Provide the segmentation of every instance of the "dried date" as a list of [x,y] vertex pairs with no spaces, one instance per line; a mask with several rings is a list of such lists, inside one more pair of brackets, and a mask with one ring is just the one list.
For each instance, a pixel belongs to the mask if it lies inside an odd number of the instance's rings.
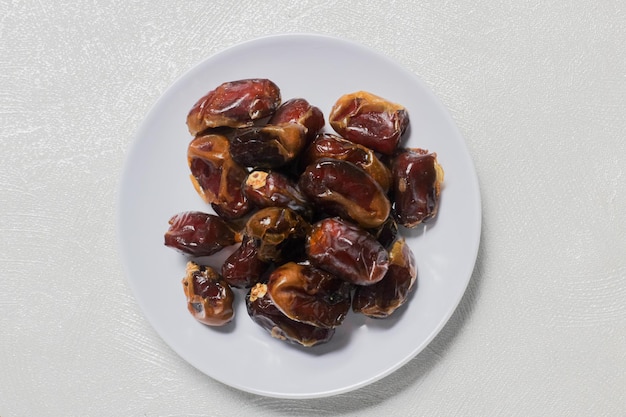
[[260,283],[250,289],[246,297],[246,305],[248,314],[254,322],[270,333],[271,337],[291,343],[308,347],[327,342],[331,339],[335,332],[335,328],[323,328],[300,322],[290,319],[277,308],[267,293],[267,285]]
[[302,98],[295,98],[287,101],[280,105],[269,121],[269,125],[279,125],[289,123],[296,123],[306,127],[306,138],[307,142],[312,141],[320,130],[324,127],[325,123],[322,111],[317,107],[312,105],[306,100]]
[[389,252],[390,261],[388,271],[382,280],[370,286],[360,286],[356,288],[352,302],[353,311],[375,318],[384,318],[389,316],[407,301],[409,293],[414,289],[417,278],[417,270],[414,256],[410,248],[404,239],[397,239]]
[[398,223],[408,228],[413,228],[423,222],[436,216],[439,206],[441,185],[444,177],[444,170],[437,161],[437,155],[422,149],[413,148],[400,151],[394,158],[392,168],[393,179],[394,213]]
[[329,158],[322,158],[306,167],[299,180],[299,186],[301,190],[309,200],[318,207],[332,215],[339,216],[357,223],[361,226],[367,228],[376,228],[385,222],[389,215],[391,206],[385,193],[377,182],[369,175],[353,163]]
[[195,189],[205,202],[210,203],[220,216],[230,219],[240,218],[250,211],[251,207],[242,190],[242,183],[247,175],[247,171],[233,160],[230,154],[230,145],[226,136],[219,134],[209,134],[196,137],[189,143],[187,156],[191,173],[190,177]]
[[281,102],[280,90],[273,82],[267,79],[246,79],[223,83],[208,93],[195,103],[187,117],[187,123],[190,134],[194,136],[210,128],[225,127],[239,128],[253,125],[255,121],[271,116],[276,110]]
[[389,255],[383,246],[369,233],[355,225],[336,218],[327,218],[313,225],[310,233],[306,241],[306,250],[308,258],[312,264],[331,273],[336,276],[356,285],[371,285],[381,280],[387,272],[389,264]]
[[402,135],[410,123],[408,113],[404,107],[365,91],[360,91],[340,97],[334,105],[329,115],[329,123],[336,132],[344,138],[367,147],[383,154],[390,155],[394,154],[399,144]]
[[221,273],[223,278],[230,286],[240,288],[250,287],[257,283],[262,281],[265,274],[271,264],[260,259],[258,255],[261,241],[245,235],[241,244],[224,262],[221,269]]
[[285,165],[295,159],[306,145],[306,135],[307,129],[301,125],[293,123],[292,124],[257,126],[238,130],[231,139],[230,150],[233,159],[242,166],[254,168],[277,168]]
[[226,247],[241,241],[241,235],[232,228],[232,227],[219,217],[214,215],[196,211],[180,212],[169,219],[169,227],[164,236],[164,244],[185,254],[195,256],[208,256],[216,253]]
[[287,207],[304,216],[309,218],[312,214],[313,210],[310,204],[301,192],[297,184],[288,177],[276,171],[267,171],[255,170],[248,175],[244,183],[243,188],[244,193],[249,200],[258,207]]
[[219,275],[216,271],[209,267],[205,266],[201,266],[191,261],[187,263],[186,275],[182,281],[184,291],[187,301],[187,306],[189,311],[195,319],[209,326],[223,326],[232,320],[234,316],[233,304],[234,298],[234,294],[228,285]]
[[269,295],[275,305],[288,317],[293,320],[324,328],[334,328],[342,323],[350,307],[351,299],[351,285],[347,282],[340,279],[325,271],[308,264],[290,262],[276,268],[270,275],[267,285]]

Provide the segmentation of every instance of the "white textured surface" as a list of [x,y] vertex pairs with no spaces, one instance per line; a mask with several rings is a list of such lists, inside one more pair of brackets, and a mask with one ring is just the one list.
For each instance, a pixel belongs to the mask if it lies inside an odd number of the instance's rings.
[[[623,1],[497,1],[476,5],[453,2],[261,1],[165,2],[44,2],[7,0],[0,2],[0,200],[0,416],[199,416],[418,415],[431,416],[626,415],[626,8]],[[389,55],[420,76],[446,104],[466,139],[480,178],[483,201],[483,237],[474,275],[462,303],[446,327],[425,351],[396,373],[362,390],[322,400],[286,401],[245,394],[211,380],[182,361],[157,336],[143,317],[123,276],[115,239],[115,200],[122,163],[138,124],[163,91],[188,68],[220,49],[254,37],[281,32],[319,32],[357,41]]]

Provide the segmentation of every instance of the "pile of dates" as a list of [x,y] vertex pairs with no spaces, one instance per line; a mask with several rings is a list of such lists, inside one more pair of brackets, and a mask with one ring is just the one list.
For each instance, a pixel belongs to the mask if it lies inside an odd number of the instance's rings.
[[[300,97],[283,102],[278,85],[267,79],[244,79],[221,84],[200,99],[188,113],[187,126],[192,137],[187,155],[191,181],[196,191],[216,214],[195,211],[181,212],[170,218],[164,244],[189,256],[183,286],[189,311],[197,320],[210,326],[222,326],[234,319],[235,292],[242,291],[250,318],[278,339],[308,347],[329,341],[350,310],[374,318],[386,318],[406,302],[409,294],[416,286],[417,272],[413,252],[398,231],[399,227],[412,228],[437,215],[443,172],[435,154],[422,149],[401,147],[401,139],[409,124],[409,116],[405,108],[370,93],[362,91],[341,96],[332,107],[328,120],[335,133],[324,132],[325,120],[321,110]],[[231,245],[234,250],[219,270],[199,263],[194,258],[212,255]]]

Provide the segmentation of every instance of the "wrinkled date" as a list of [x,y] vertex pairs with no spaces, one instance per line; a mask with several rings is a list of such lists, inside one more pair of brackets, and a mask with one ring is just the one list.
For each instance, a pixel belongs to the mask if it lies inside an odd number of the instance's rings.
[[390,315],[406,302],[409,294],[415,286],[417,277],[417,273],[414,256],[410,248],[404,239],[398,239],[394,243],[389,253],[390,262],[388,270],[385,276],[381,281],[369,286],[360,286],[355,289],[352,305],[353,311],[358,312],[373,318],[384,318]]
[[304,242],[310,226],[304,219],[291,209],[279,207],[267,207],[256,212],[247,221],[244,232],[246,237],[252,238],[257,240],[259,245],[258,250],[257,257],[265,262],[281,262],[287,259],[296,259],[302,256],[304,251]]
[[293,320],[324,328],[334,328],[342,323],[350,307],[351,297],[351,285],[347,282],[337,278],[330,273],[307,264],[289,262],[275,269],[270,275],[267,285],[269,295],[276,306],[288,317]]
[[329,117],[329,123],[336,132],[346,139],[365,146],[382,154],[391,155],[396,151],[401,137],[410,123],[408,113],[404,107],[367,92],[360,91],[351,94],[347,94],[339,98],[331,110]]
[[252,320],[261,327],[270,333],[272,337],[292,343],[308,347],[327,342],[331,339],[335,332],[335,328],[323,328],[300,322],[290,319],[277,308],[267,293],[267,285],[260,283],[250,289],[246,297],[246,303],[247,311]]
[[307,142],[312,141],[320,130],[324,127],[325,123],[323,114],[319,108],[311,105],[308,101],[302,98],[294,98],[283,103],[276,111],[270,119],[268,124],[273,125],[280,125],[290,123],[300,124],[306,128],[306,138]]
[[302,160],[305,165],[308,165],[323,157],[347,161],[356,165],[362,169],[372,177],[381,187],[386,192],[389,190],[391,182],[391,171],[379,159],[372,150],[363,146],[329,133],[324,133],[318,135],[307,149],[303,156]]
[[261,241],[245,235],[240,245],[224,262],[221,270],[222,276],[227,283],[233,287],[242,288],[250,287],[261,281],[271,264],[260,259],[258,255],[260,247]]
[[271,116],[281,103],[280,89],[271,81],[266,79],[247,79],[223,83],[200,99],[192,108],[187,117],[187,125],[191,135],[195,136],[209,128],[224,127],[231,127],[238,128],[252,125],[256,120]]
[[350,162],[327,158],[321,158],[314,163],[306,167],[299,180],[299,187],[306,197],[318,207],[332,215],[336,215],[353,221],[366,228],[374,228],[383,224],[390,214],[390,202],[381,187],[373,178],[360,168]]
[[444,175],[444,171],[437,161],[437,155],[421,149],[404,149],[394,157],[392,169],[393,177],[394,213],[399,224],[411,229],[424,221],[436,216],[439,207],[440,191]]
[[263,171],[257,170],[250,173],[247,177],[244,183],[243,188],[244,193],[249,200],[258,207],[287,207],[308,218],[312,215],[313,209],[299,189],[298,185],[288,177],[276,171]]
[[229,150],[229,141],[225,136],[217,134],[209,134],[203,136],[199,136],[192,140],[188,147],[188,163],[191,173],[190,177],[195,189],[205,202],[210,203],[218,214],[229,219],[233,219],[241,217],[249,212],[251,208],[242,190],[242,183],[247,175],[247,171],[232,160]]
[[170,226],[164,237],[165,245],[188,255],[197,256],[209,256],[223,249],[223,248],[234,244],[241,240],[241,236],[223,220],[219,216],[196,211],[189,211],[176,214],[170,218],[169,222]]
[[241,129],[235,133],[231,140],[230,151],[232,157],[239,165],[255,168],[278,168],[293,160],[306,145],[306,127],[293,123],[280,125],[268,125],[261,127],[253,127]]
[[334,275],[356,285],[371,285],[381,280],[387,272],[389,264],[389,255],[382,245],[370,234],[357,226],[336,218],[327,218],[313,225],[306,242],[306,249],[309,260],[314,265],[329,272]]
[[187,265],[186,275],[182,281],[184,291],[187,301],[188,309],[195,319],[209,326],[223,326],[233,319],[234,315],[233,305],[234,295],[231,289],[225,281],[220,277],[218,273],[211,268],[202,266],[190,261]]

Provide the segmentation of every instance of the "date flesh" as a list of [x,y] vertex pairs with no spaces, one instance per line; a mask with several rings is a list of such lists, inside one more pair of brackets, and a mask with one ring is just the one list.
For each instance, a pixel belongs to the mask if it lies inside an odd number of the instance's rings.
[[327,218],[313,225],[306,242],[306,251],[311,264],[351,283],[358,285],[371,285],[381,280],[387,272],[389,264],[389,256],[387,251],[372,235],[355,225],[337,218]]
[[281,103],[280,89],[271,81],[266,79],[245,79],[223,83],[208,93],[195,103],[187,117],[187,124],[190,133],[193,137],[209,128],[226,127],[240,128],[253,125],[255,121],[272,115]]
[[299,180],[299,188],[311,202],[330,214],[345,218],[357,223],[364,228],[376,228],[385,222],[389,215],[391,206],[386,194],[377,182],[369,175],[353,163],[329,158],[322,158],[306,167]]
[[267,285],[269,295],[275,305],[288,317],[293,320],[324,328],[334,328],[342,323],[350,307],[351,299],[351,285],[327,272],[305,263],[305,264],[290,262],[276,268],[270,275]]
[[234,294],[228,285],[219,275],[216,271],[207,266],[201,266],[191,261],[187,263],[186,275],[182,281],[184,291],[187,301],[187,306],[189,311],[196,320],[210,326],[223,326],[232,320],[234,316],[233,304],[234,298]]
[[220,134],[209,134],[193,138],[188,147],[188,163],[191,173],[190,177],[195,189],[205,202],[210,203],[218,214],[229,219],[239,218],[248,213],[251,207],[242,190],[242,183],[247,175],[247,171],[232,160],[230,153],[230,145],[228,139]]
[[422,149],[413,148],[403,150],[396,155],[393,161],[392,169],[393,179],[394,213],[398,223],[408,228],[413,228],[423,222],[436,216],[439,206],[441,185],[444,175],[444,171],[437,161],[437,155]]
[[219,216],[196,211],[180,212],[169,219],[169,227],[164,237],[165,245],[188,255],[195,256],[208,256],[218,252],[225,247],[232,245],[241,240],[241,236],[223,220]]
[[320,130],[324,127],[325,123],[322,111],[317,107],[313,106],[306,100],[302,98],[295,98],[287,101],[280,105],[274,114],[270,119],[268,124],[273,125],[279,125],[289,123],[296,123],[306,127],[306,138],[307,142],[312,141]]
[[334,105],[329,115],[329,123],[336,132],[346,139],[359,144],[386,155],[392,155],[397,150],[402,135],[410,123],[408,113],[404,107],[365,91],[359,91],[340,97]]
[[271,337],[291,343],[308,347],[327,342],[331,339],[335,332],[335,328],[323,328],[300,322],[290,319],[277,308],[267,293],[267,285],[259,283],[250,289],[246,297],[246,305],[248,314],[254,322],[270,333]]
[[318,135],[307,149],[303,155],[303,161],[304,165],[308,165],[323,157],[342,160],[350,162],[356,165],[365,171],[380,185],[385,193],[389,190],[391,182],[391,172],[380,160],[371,149],[365,147],[347,140],[331,133],[324,133]]
[[355,289],[352,305],[353,311],[358,312],[370,317],[377,318],[384,318],[389,316],[407,301],[409,293],[413,290],[416,285],[417,273],[415,259],[413,254],[410,248],[404,239],[397,239],[393,245],[389,253],[390,262],[388,270],[385,276],[381,281],[369,286],[360,286]]

